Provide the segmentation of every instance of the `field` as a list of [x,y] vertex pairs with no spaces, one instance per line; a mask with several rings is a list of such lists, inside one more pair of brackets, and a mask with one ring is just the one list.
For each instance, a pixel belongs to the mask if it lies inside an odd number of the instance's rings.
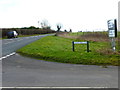
[[[55,36],[48,36],[43,38],[28,45],[16,51],[22,55],[27,56],[34,58],[50,61],[65,63],[79,64],[92,65],[119,65],[119,61],[120,55],[118,48],[118,43],[116,44],[117,48],[116,52],[114,52],[111,50],[111,46],[109,41],[108,39],[93,39],[93,37],[91,37],[90,33],[85,34],[85,33],[76,38],[75,36],[77,36],[69,33],[68,34],[64,34]],[[82,44],[75,45],[75,52],[72,51],[72,41],[87,41],[89,40],[90,42],[90,50],[92,51],[88,53],[86,50],[86,45]],[[87,36],[85,37],[87,38],[83,39],[85,35]],[[108,38],[106,36],[102,35],[105,37]],[[70,37],[72,37],[71,39]],[[69,38],[68,37],[69,35]]]

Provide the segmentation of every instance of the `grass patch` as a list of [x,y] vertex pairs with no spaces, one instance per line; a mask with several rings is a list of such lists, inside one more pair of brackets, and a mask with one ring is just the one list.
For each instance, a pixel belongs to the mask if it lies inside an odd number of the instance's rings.
[[[75,45],[75,52],[72,51],[72,41],[80,41],[82,40],[75,39],[71,39],[62,37],[54,36],[47,36],[32,43],[16,51],[22,55],[28,56],[39,59],[43,59],[43,60],[59,62],[64,63],[80,64],[91,65],[118,65],[118,58],[120,58],[120,55],[117,53],[111,53],[111,51],[107,51],[109,52],[109,54],[105,53],[104,55],[104,50],[109,50],[110,46],[108,43],[109,42],[90,42],[90,48],[91,52],[87,53],[86,50],[86,45],[82,45],[82,44]],[[99,52],[102,51],[103,51],[103,52]]]

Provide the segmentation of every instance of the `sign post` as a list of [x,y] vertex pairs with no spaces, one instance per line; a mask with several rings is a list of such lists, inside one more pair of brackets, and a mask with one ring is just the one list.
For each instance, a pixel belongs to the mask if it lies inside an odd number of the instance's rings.
[[72,49],[74,52],[74,40],[72,43]]
[[72,51],[75,51],[75,47],[74,44],[87,44],[87,52],[89,52],[89,41],[85,42],[76,42],[72,41]]
[[115,19],[110,19],[112,20],[108,20],[107,24],[108,22],[108,30],[109,38],[111,39],[111,43],[112,49],[114,52],[116,50],[115,45],[115,37],[117,37],[117,20]]
[[89,41],[87,41],[87,52],[89,52]]

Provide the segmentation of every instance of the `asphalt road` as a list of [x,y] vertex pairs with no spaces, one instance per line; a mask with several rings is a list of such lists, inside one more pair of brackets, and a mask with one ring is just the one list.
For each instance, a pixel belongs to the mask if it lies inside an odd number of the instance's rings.
[[33,36],[27,37],[23,37],[8,39],[3,39],[2,42],[2,56],[4,56],[16,51],[18,49],[30,43],[43,37],[46,36],[51,35],[49,34],[45,35]]
[[[3,59],[2,62],[2,86],[5,87],[44,87],[42,86],[48,87],[46,86],[53,87],[101,87],[118,88],[118,67],[116,66],[109,66],[106,68],[101,67],[103,66],[88,65],[70,64],[57,63],[53,62],[49,62],[41,60],[38,60],[26,57],[20,56],[20,55],[16,53],[16,54]],[[3,40],[3,56],[8,54],[29,43],[42,37],[40,36],[36,37],[20,38],[12,40]],[[13,43],[16,43],[12,45],[14,46],[9,46]],[[29,40],[30,38],[30,42]]]

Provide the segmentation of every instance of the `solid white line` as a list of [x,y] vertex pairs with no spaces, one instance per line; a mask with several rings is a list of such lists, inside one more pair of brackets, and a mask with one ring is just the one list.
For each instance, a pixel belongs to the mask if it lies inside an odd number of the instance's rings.
[[3,88],[15,89],[52,89],[50,88],[55,89],[83,89],[81,88],[86,89],[92,89],[90,88],[96,89],[107,88],[109,87],[0,87],[1,88],[5,89]]
[[17,52],[14,52],[10,54],[2,57],[1,56],[0,61],[3,59],[4,59],[15,54]]

